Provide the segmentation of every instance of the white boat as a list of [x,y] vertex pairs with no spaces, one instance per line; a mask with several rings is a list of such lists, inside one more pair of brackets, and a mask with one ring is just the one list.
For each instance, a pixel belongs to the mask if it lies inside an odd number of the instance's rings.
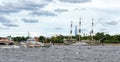
[[35,38],[30,38],[28,39],[26,40],[28,41],[21,42],[21,46],[22,44],[25,48],[28,47],[40,47],[44,46],[44,43],[42,43],[38,41],[37,42]]
[[35,39],[28,39],[26,43],[28,47],[29,46],[32,46],[37,47],[44,46],[44,44],[38,41],[35,41]]
[[72,44],[74,45],[89,45],[87,43],[83,42],[78,42],[76,43]]

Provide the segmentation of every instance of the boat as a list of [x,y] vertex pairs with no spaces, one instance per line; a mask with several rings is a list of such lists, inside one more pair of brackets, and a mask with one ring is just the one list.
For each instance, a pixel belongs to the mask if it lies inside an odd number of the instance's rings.
[[76,43],[77,40],[75,39],[65,39],[63,40],[65,45],[70,45]]
[[74,45],[79,45],[83,46],[88,45],[86,42],[79,41],[73,44]]
[[38,39],[39,38],[34,37],[36,38],[28,38],[27,41],[21,42],[21,46],[22,44],[25,48],[30,47],[40,47],[44,46],[44,43],[39,42]]
[[37,37],[34,38],[28,38],[27,41],[24,41],[20,43],[23,47],[28,48],[41,47],[50,47],[52,45],[50,44],[39,42],[39,41]]

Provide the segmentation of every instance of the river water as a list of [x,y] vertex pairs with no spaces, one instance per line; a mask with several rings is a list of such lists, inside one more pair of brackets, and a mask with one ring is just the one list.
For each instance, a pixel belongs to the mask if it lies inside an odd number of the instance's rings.
[[0,48],[0,62],[120,62],[120,46],[83,46],[77,45],[61,46],[56,45],[52,46],[48,48],[43,47],[39,48]]

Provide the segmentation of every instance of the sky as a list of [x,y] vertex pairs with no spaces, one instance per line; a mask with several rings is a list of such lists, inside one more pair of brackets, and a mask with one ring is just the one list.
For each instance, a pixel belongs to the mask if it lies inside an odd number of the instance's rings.
[[119,30],[120,24],[120,4],[120,0],[0,0],[0,36],[10,36],[8,35],[15,36],[27,36],[29,32],[31,36],[44,36],[48,37],[52,36],[56,34],[59,35],[59,34],[66,35],[71,35],[69,34],[70,30],[70,25],[72,20],[73,22],[73,26],[72,31],[73,29],[73,36],[74,34],[76,24],[78,26],[81,17],[82,26],[81,24],[82,34],[84,33],[89,34],[89,33],[91,30],[91,20],[94,19],[94,33],[101,32],[102,32],[114,35],[116,34],[120,34],[120,28]]

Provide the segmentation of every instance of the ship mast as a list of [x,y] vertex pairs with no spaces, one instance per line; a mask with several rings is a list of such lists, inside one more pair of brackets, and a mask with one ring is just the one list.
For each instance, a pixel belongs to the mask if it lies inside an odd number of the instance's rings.
[[93,41],[93,36],[94,30],[93,32],[94,21],[93,23],[94,19],[92,17],[92,21],[91,32],[91,41]]
[[79,41],[81,41],[81,18],[80,16],[79,27]]
[[72,40],[72,20],[71,22],[70,29],[70,34]]

